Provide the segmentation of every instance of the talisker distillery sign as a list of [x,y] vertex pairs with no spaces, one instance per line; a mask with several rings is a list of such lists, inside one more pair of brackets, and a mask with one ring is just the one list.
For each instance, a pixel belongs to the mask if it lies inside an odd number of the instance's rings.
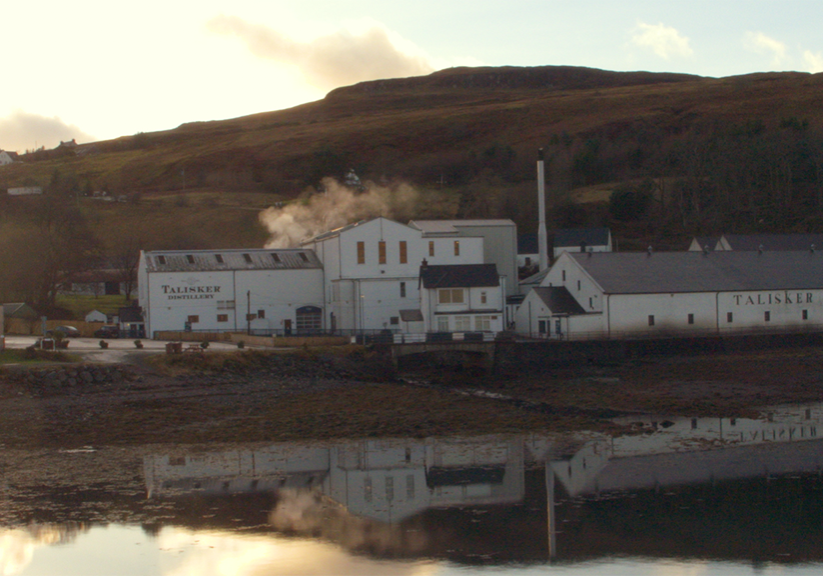
[[765,294],[747,295],[733,295],[732,298],[736,305],[761,305],[784,304],[813,304],[813,293],[809,292],[795,292],[784,291]]
[[161,285],[161,289],[163,294],[167,295],[169,300],[197,300],[214,299],[215,295],[220,293],[222,287],[218,286],[188,286],[176,287],[168,285]]

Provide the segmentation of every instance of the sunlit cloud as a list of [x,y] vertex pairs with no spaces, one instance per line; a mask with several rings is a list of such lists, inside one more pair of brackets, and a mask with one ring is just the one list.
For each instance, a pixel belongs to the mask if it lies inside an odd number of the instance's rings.
[[245,44],[250,52],[258,57],[298,67],[308,83],[324,89],[330,89],[369,80],[415,76],[428,74],[436,70],[430,60],[410,43],[376,22],[361,30],[343,29],[305,42],[297,40],[280,31],[261,24],[252,23],[235,16],[222,15],[211,19],[207,24],[209,31],[220,35],[237,37]]
[[772,65],[777,66],[785,63],[787,54],[787,48],[785,44],[767,36],[761,32],[747,32],[745,39],[745,44],[748,50],[760,54],[772,55]]
[[823,53],[819,52],[815,54],[809,50],[805,50],[803,54],[804,63],[805,63],[807,71],[814,73],[818,73],[823,72]]
[[68,124],[56,116],[50,117],[29,113],[22,110],[16,110],[9,115],[0,119],[0,149],[22,152],[27,149],[32,149],[42,146],[52,148],[56,146],[63,140],[77,139],[78,143],[93,141],[93,137],[74,125]]
[[634,30],[631,39],[632,43],[642,48],[650,49],[658,56],[667,60],[673,57],[690,57],[694,52],[689,45],[689,38],[682,35],[674,28],[660,24],[652,25],[640,22]]

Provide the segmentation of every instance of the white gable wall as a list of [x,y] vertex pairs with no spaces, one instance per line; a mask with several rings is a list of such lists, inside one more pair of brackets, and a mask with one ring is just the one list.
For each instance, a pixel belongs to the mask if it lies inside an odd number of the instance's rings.
[[563,252],[540,284],[544,287],[557,286],[564,286],[586,312],[601,312],[604,308],[604,300],[602,288],[567,254]]
[[[424,239],[421,231],[385,218],[377,218],[359,225],[341,229],[337,234],[307,242],[304,246],[314,248],[325,269],[326,325],[330,327],[333,313],[335,328],[343,330],[400,330],[404,326],[399,320],[400,310],[420,308],[419,282],[419,269],[424,258],[430,264],[468,264],[483,263],[483,238],[450,237]],[[405,262],[401,262],[401,242],[405,242],[406,252]],[[381,242],[385,243],[385,261],[381,263],[380,254]],[[362,242],[362,262],[359,257],[358,246]],[[401,288],[401,283],[405,283],[405,297]],[[455,250],[455,242],[459,242],[459,248]]]

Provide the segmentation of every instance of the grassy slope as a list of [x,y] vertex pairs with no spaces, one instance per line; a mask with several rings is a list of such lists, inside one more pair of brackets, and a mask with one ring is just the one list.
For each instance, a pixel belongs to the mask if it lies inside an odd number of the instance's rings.
[[[83,205],[104,245],[120,244],[124,235],[136,235],[145,248],[190,248],[262,246],[267,236],[257,221],[259,211],[273,202],[296,197],[304,188],[303,180],[317,151],[330,150],[367,167],[368,177],[416,180],[427,198],[419,204],[417,217],[451,216],[460,190],[439,190],[434,181],[442,169],[498,142],[514,148],[523,174],[533,173],[534,149],[547,144],[551,136],[565,131],[580,138],[597,131],[619,133],[622,129],[647,126],[676,135],[697,123],[720,119],[744,122],[755,118],[774,123],[789,117],[807,118],[814,124],[823,123],[823,76],[791,73],[754,75],[721,79],[678,77],[672,82],[632,85],[634,81],[648,82],[647,75],[596,74],[587,80],[571,76],[587,73],[575,69],[559,70],[556,85],[539,89],[485,76],[468,68],[415,79],[367,83],[335,91],[324,100],[283,111],[269,112],[232,120],[186,124],[177,129],[93,144],[98,153],[67,159],[8,166],[0,169],[0,188],[31,184],[47,185],[55,169],[76,175],[79,181],[119,193],[142,192],[139,204],[109,203],[83,200]],[[511,197],[528,217],[532,183],[500,184],[500,197]],[[608,196],[609,186],[572,193],[577,201],[598,201]],[[127,149],[139,140],[143,149]],[[182,191],[184,169],[187,189]]]

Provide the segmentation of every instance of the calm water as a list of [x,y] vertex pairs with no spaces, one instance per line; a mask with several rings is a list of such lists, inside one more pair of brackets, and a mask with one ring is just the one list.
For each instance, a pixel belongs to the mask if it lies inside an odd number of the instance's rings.
[[820,574],[823,568],[823,434],[816,433],[823,416],[823,406],[778,407],[758,420],[644,418],[633,423],[635,432],[614,439],[593,434],[374,440],[259,445],[151,446],[129,449],[90,449],[75,451],[3,451],[0,515],[0,575],[235,575],[242,576],[354,574],[362,575],[575,574],[585,575]]

